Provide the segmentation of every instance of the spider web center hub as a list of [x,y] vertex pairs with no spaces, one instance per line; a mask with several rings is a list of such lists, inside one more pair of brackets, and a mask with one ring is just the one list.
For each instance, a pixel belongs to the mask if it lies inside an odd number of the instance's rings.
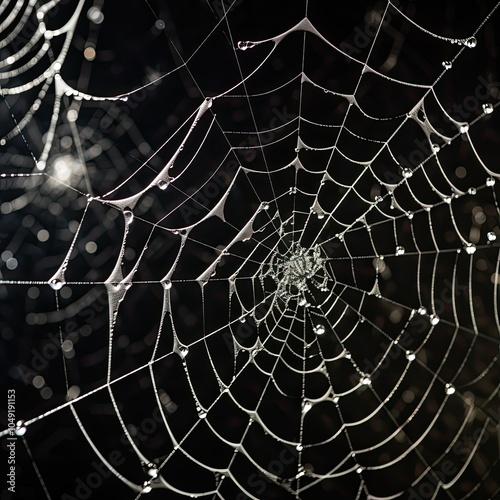
[[329,278],[325,263],[325,259],[322,255],[321,249],[319,245],[315,245],[311,247],[303,247],[298,243],[293,243],[286,253],[274,256],[270,263],[269,275],[273,278],[276,284],[276,295],[285,301],[297,299],[300,305],[305,305],[307,302],[306,294],[310,296],[314,297],[313,290],[326,291]]

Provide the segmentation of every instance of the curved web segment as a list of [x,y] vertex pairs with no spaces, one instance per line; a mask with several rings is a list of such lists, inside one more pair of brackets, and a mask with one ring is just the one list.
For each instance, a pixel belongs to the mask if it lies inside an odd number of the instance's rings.
[[[498,19],[497,3],[478,17],[458,13],[456,27],[432,22],[415,5],[385,2],[382,10],[371,6],[349,26],[344,39],[327,25],[319,2],[302,2],[277,21],[270,9],[258,28],[245,1],[208,3],[195,7],[203,18],[199,41],[183,39],[182,24],[192,14],[145,2],[144,21],[169,50],[167,69],[148,68],[142,87],[97,98],[90,90],[88,63],[100,54],[97,33],[112,11],[80,0],[76,6],[15,2],[3,5],[3,46],[11,50],[2,63],[4,131],[2,220],[9,235],[3,248],[2,293],[7,303],[17,303],[26,335],[18,339],[15,319],[2,336],[19,359],[10,376],[39,390],[44,402],[17,423],[18,455],[31,465],[19,487],[46,497],[117,494],[122,498],[329,498],[494,498],[499,489],[498,251],[498,88],[486,39]],[[83,36],[86,64],[74,85],[63,69]],[[158,128],[135,124],[142,119],[121,109],[172,114]],[[159,91],[165,86],[169,95],[188,83],[190,95],[177,107]],[[62,480],[49,468],[71,461],[71,472]],[[208,70],[205,59],[215,48],[225,55]],[[19,44],[19,33],[32,22],[33,32]],[[46,438],[49,429],[59,429],[51,439]]]

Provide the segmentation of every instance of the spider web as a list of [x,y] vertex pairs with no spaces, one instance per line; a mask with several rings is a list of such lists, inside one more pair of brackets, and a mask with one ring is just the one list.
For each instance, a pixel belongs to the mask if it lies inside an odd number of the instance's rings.
[[122,498],[494,498],[499,492],[498,282],[500,277],[498,247],[498,89],[494,39],[499,5],[488,1],[460,8],[451,3],[429,11],[409,1],[334,7],[334,22],[321,3],[195,2],[177,7],[145,2],[132,22],[126,8],[95,2],[19,2],[1,4],[2,178],[2,298],[4,302],[3,355],[17,396],[17,488],[21,498],[100,498],[116,495]]

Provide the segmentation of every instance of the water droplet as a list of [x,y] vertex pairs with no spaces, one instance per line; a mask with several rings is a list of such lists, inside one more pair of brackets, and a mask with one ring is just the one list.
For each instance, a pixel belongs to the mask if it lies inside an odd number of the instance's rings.
[[182,345],[178,347],[178,352],[181,358],[183,359],[188,355],[189,349],[187,346]]
[[427,310],[424,306],[420,306],[418,310],[418,313],[421,315],[425,315],[427,314]]
[[155,478],[159,475],[159,471],[158,470],[154,464],[151,463],[147,466],[149,467],[148,471],[148,475],[153,478]]
[[265,202],[264,201],[261,205],[261,209],[264,210],[268,210],[269,208],[269,203]]
[[70,122],[75,122],[78,118],[78,111],[75,109],[69,109],[66,116],[67,116],[67,120]]
[[399,256],[404,254],[405,252],[405,248],[402,246],[397,246],[396,249],[396,253],[395,251],[396,256]]
[[336,395],[334,398],[333,396],[333,401],[335,404],[338,403],[339,399],[338,395],[337,397]]
[[159,180],[157,183],[157,186],[162,190],[166,190],[168,186],[168,184],[167,182],[163,180]]
[[495,241],[497,237],[495,232],[491,231],[487,233],[487,237],[488,241]]
[[469,48],[475,48],[477,44],[477,41],[475,37],[469,37],[469,38],[465,40],[464,44]]
[[64,281],[58,278],[54,278],[49,281],[49,283],[50,287],[54,290],[60,290],[64,285],[65,284]]
[[471,243],[467,243],[464,248],[465,248],[466,253],[467,253],[470,255],[474,254],[476,250],[476,248],[475,244]]
[[158,18],[155,22],[155,28],[161,31],[161,30],[165,29],[165,22],[163,20],[159,19]]
[[198,417],[201,419],[205,419],[207,415],[207,414],[202,408],[198,408]]
[[410,220],[413,219],[414,215],[413,213],[409,212],[407,215],[407,216]]
[[347,359],[351,359],[351,353],[349,351],[345,351],[344,356]]
[[88,19],[94,23],[95,24],[100,24],[104,21],[104,16],[101,11],[98,7],[92,7],[88,10],[87,15]]
[[169,280],[164,280],[166,281],[162,281],[162,284],[163,288],[167,290],[171,288],[172,286],[172,282]]
[[248,41],[239,41],[237,45],[239,49],[244,51],[245,50],[253,48],[255,45],[255,43]]
[[469,129],[469,125],[465,123],[466,124],[460,124],[460,125],[459,129],[460,133],[466,133]]
[[27,429],[24,420],[20,420],[16,422],[16,425],[14,431],[17,436],[22,436],[26,433]]
[[455,393],[456,389],[455,388],[452,384],[448,383],[447,383],[445,387],[445,391],[447,395],[451,395]]
[[314,333],[318,335],[321,335],[325,333],[325,327],[321,324],[317,324],[314,328]]
[[413,175],[413,171],[409,168],[404,168],[403,171],[403,177],[405,178],[409,178]]
[[450,196],[445,196],[443,199],[444,202],[448,204],[450,204],[452,200],[452,197]]
[[491,114],[494,110],[494,108],[492,104],[490,103],[486,103],[482,106],[484,114]]
[[476,188],[472,187],[468,189],[468,194],[473,195],[475,195],[477,192]]
[[413,352],[408,350],[407,352],[406,350],[406,359],[409,361],[414,361],[416,357],[416,356]]
[[317,214],[317,218],[319,219],[323,219],[325,216],[324,212],[318,212]]
[[143,488],[141,493],[147,494],[148,493],[152,491],[152,487],[151,486],[148,482],[144,482],[143,484]]
[[435,326],[436,325],[439,323],[440,319],[436,314],[432,314],[430,317],[430,320],[431,324]]
[[302,451],[303,450],[303,446],[300,444],[299,443],[296,447],[297,452],[298,451]]
[[439,152],[441,148],[440,145],[436,144],[432,144],[432,152],[435,153]]
[[486,179],[486,186],[491,187],[495,185],[495,179],[491,177]]
[[371,380],[369,376],[367,375],[363,375],[360,380],[361,384],[366,385],[371,385]]
[[358,468],[357,466],[356,473],[361,474],[364,469],[362,468],[364,467],[359,466]]
[[452,65],[452,62],[450,61],[443,61],[442,64],[443,66],[446,70],[451,69]]
[[133,220],[134,216],[133,212],[130,210],[124,210],[123,213],[125,220],[126,224],[130,224]]
[[383,197],[379,195],[378,195],[376,196],[375,197],[375,202],[378,203],[383,201]]
[[259,348],[255,348],[251,350],[251,353],[250,353],[253,358],[255,358],[258,354],[260,350]]
[[306,401],[302,403],[302,413],[305,414],[311,409],[313,405],[312,404],[310,401]]

